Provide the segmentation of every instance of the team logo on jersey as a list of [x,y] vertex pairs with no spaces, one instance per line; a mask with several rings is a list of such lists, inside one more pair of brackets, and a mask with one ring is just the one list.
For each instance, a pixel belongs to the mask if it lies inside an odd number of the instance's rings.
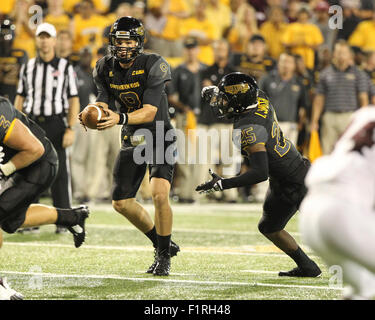
[[225,92],[229,93],[233,95],[240,93],[246,93],[250,88],[249,84],[245,83],[243,83],[241,84],[232,85],[228,86],[224,86],[224,88]]

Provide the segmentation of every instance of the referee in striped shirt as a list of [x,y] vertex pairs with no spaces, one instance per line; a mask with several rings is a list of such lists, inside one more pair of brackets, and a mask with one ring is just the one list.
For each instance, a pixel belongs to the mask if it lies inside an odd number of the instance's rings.
[[[61,208],[71,208],[72,197],[70,172],[68,156],[66,149],[74,143],[74,132],[72,129],[76,121],[79,110],[79,101],[75,74],[73,68],[66,59],[57,57],[55,53],[56,37],[56,31],[53,25],[46,23],[42,23],[37,27],[36,34],[36,44],[38,51],[38,56],[30,60],[20,68],[20,78],[16,98],[14,103],[16,108],[25,113],[40,126],[45,130],[47,136],[53,144],[58,154],[59,164],[59,169],[56,179],[51,188],[51,193],[53,201],[53,206]],[[56,230],[57,234],[66,230],[58,226]]]

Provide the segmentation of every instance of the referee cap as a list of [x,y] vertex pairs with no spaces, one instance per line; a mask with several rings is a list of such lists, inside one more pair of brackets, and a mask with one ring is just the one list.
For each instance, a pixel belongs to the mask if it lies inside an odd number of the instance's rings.
[[39,25],[36,30],[36,36],[38,36],[43,32],[47,33],[48,34],[52,37],[56,37],[56,31],[55,27],[51,24],[47,23],[43,23]]

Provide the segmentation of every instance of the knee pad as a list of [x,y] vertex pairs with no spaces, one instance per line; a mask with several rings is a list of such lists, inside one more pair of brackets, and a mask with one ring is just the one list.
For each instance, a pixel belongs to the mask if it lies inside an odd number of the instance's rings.
[[263,235],[273,233],[281,230],[284,228],[281,228],[275,224],[272,223],[267,219],[263,215],[258,224],[258,229]]

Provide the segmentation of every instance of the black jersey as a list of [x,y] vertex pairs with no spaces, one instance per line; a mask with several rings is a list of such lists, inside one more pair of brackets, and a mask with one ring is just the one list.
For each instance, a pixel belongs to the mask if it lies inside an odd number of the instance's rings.
[[244,148],[254,145],[259,144],[265,145],[267,152],[269,164],[269,173],[270,177],[283,180],[287,180],[293,175],[297,168],[303,164],[303,159],[301,155],[290,141],[284,137],[278,123],[275,111],[265,94],[261,92],[258,98],[258,107],[234,119],[234,128],[241,131],[234,132],[233,139],[236,146],[241,148],[241,152],[246,155]]
[[19,111],[13,107],[9,100],[2,97],[0,97],[0,146],[3,146],[5,155],[3,163],[5,163],[11,159],[18,151],[8,147],[4,144],[7,140],[13,128],[16,119],[20,120],[24,125],[30,129],[30,130],[43,145],[45,150],[44,154],[38,161],[44,159],[51,149],[51,142],[46,138],[45,133],[36,123],[31,120],[24,114]]
[[137,57],[130,68],[126,69],[122,68],[117,60],[108,55],[99,60],[93,72],[94,79],[98,89],[97,101],[107,103],[111,107],[115,106],[121,113],[129,113],[142,108],[144,104],[150,104],[158,108],[157,113],[153,122],[139,125],[126,125],[126,130],[129,135],[136,130],[142,128],[149,129],[154,135],[156,128],[156,121],[163,121],[164,129],[166,131],[172,128],[168,111],[168,103],[167,96],[165,92],[165,82],[171,80],[171,73],[169,64],[158,54],[143,53]]

